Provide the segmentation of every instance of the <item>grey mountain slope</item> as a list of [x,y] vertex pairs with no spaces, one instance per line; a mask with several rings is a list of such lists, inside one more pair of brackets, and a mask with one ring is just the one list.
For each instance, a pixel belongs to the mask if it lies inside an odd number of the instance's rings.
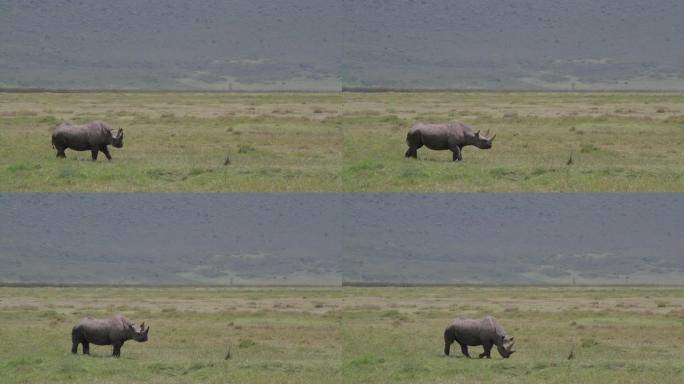
[[653,284],[681,284],[684,279],[684,244],[680,238],[684,218],[684,197],[679,194],[372,194],[311,194],[0,194],[0,283],[176,284],[298,284],[339,285],[342,281],[369,283],[407,283],[572,284],[640,283]]
[[643,87],[684,89],[684,42],[678,37],[684,35],[684,3],[677,0],[660,0],[646,3],[638,0],[611,1],[607,0],[590,1],[528,0],[511,2],[503,0],[419,1],[406,2],[346,0],[345,4],[343,84],[349,86],[493,88],[556,88],[569,89],[574,81],[578,87],[630,89]]
[[681,283],[684,273],[684,244],[681,240],[681,227],[684,220],[684,199],[676,194],[476,194],[370,194],[346,199],[343,228],[344,240],[343,276],[345,281],[360,282],[421,283],[481,283],[500,284],[555,283],[571,284],[574,278],[576,283]]
[[338,2],[330,0],[302,1],[225,1],[211,0],[198,2],[182,0],[154,2],[127,0],[113,2],[102,0],[85,1],[69,0],[57,0],[48,2],[18,1],[0,1],[0,85],[11,86],[86,88],[173,88],[198,89],[233,85],[237,88],[251,85],[277,89],[281,83],[302,79],[329,85],[335,83],[340,55],[337,23],[339,12]]
[[0,194],[0,209],[3,213],[0,231],[0,282],[15,282],[142,284],[339,284],[341,278],[338,268],[341,249],[338,237],[337,205],[331,197],[312,199],[307,195],[243,194]]
[[208,1],[171,0],[155,2],[141,1],[72,0],[36,1],[0,0],[0,87],[183,89],[233,90],[282,89],[338,90],[341,85],[354,87],[572,89],[635,89],[684,90],[684,2],[677,0],[591,0],[568,1],[556,0],[458,0],[401,1],[397,0],[268,0]]

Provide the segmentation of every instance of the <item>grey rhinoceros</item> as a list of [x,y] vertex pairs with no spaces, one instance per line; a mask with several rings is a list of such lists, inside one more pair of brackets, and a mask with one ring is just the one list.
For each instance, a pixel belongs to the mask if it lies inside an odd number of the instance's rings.
[[469,359],[468,346],[474,346],[483,345],[484,351],[478,358],[491,358],[490,353],[493,346],[496,346],[499,353],[503,358],[507,358],[515,352],[513,349],[513,337],[509,337],[498,321],[493,316],[487,316],[480,319],[456,319],[448,326],[444,332],[444,352],[448,357],[451,344],[455,341],[460,345],[462,353]]
[[460,122],[450,122],[441,124],[432,124],[418,123],[413,126],[409,131],[406,138],[406,142],[409,147],[405,154],[405,157],[417,158],[417,150],[423,146],[433,150],[451,150],[453,154],[452,161],[458,161],[462,160],[462,148],[466,146],[472,145],[482,149],[488,149],[492,147],[492,143],[496,135],[489,138],[481,135],[479,130],[476,131],[470,127]]
[[72,332],[72,353],[76,354],[79,344],[83,344],[83,354],[89,354],[89,344],[92,343],[96,345],[113,345],[113,356],[120,357],[120,350],[124,342],[131,339],[140,342],[144,342],[148,340],[149,325],[145,330],[144,321],[139,327],[122,315],[117,315],[109,319],[96,319],[89,317],[81,319],[78,324],[73,327]]
[[52,145],[57,151],[57,158],[66,158],[64,150],[68,148],[73,150],[82,151],[90,150],[91,152],[93,161],[97,160],[99,151],[103,152],[109,161],[111,156],[108,150],[107,146],[112,145],[117,148],[123,148],[123,131],[120,127],[116,132],[106,124],[100,121],[95,121],[82,125],[73,125],[69,123],[63,123],[53,129],[52,136]]

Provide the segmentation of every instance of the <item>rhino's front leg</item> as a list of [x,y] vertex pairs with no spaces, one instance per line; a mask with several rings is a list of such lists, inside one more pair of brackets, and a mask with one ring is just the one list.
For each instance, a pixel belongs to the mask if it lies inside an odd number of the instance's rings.
[[111,345],[113,345],[113,356],[118,358],[119,356],[120,358],[120,350],[123,343],[121,342],[115,342]]
[[96,161],[98,156],[99,149],[93,149],[95,150],[91,150],[92,161]]
[[456,146],[451,149],[451,150],[453,154],[452,159],[454,161],[461,161],[462,159],[461,152],[461,148],[457,146]]
[[485,343],[484,345],[483,343],[484,351],[483,353],[479,355],[479,358],[487,357],[488,359],[491,358],[491,354],[492,344],[490,343]]
[[108,146],[103,146],[100,149],[100,151],[102,151],[109,161],[110,160],[112,159],[107,147]]
[[464,355],[468,358],[471,358],[468,351],[468,346],[465,344],[460,344],[461,350]]

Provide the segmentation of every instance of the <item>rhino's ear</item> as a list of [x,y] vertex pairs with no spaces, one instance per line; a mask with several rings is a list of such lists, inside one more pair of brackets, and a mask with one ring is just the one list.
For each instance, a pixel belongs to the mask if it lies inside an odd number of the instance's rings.
[[143,331],[145,328],[145,322],[142,322],[140,326],[140,330]]
[[478,137],[480,137],[480,130],[479,130],[475,132],[475,136]]

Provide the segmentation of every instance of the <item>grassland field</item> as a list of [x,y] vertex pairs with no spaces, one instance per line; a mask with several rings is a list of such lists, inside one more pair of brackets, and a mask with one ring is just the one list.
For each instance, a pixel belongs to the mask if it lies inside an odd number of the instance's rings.
[[[447,287],[241,288],[32,288],[0,287],[0,374],[3,383],[223,383],[230,382],[275,383],[681,383],[684,377],[684,288],[613,287],[547,287]],[[505,360],[494,351],[491,360],[466,359],[457,351],[447,358],[443,353],[442,329],[455,317],[478,317],[488,313],[496,316],[516,339],[517,353]],[[91,356],[70,354],[70,329],[81,317],[88,315],[104,317],[119,312],[134,320],[151,324],[150,340],[143,344],[130,341],[123,346],[121,359],[110,358],[111,346],[91,346]],[[470,350],[479,353],[479,346]]]
[[[298,93],[0,93],[0,191],[95,191],[299,191],[414,191],[418,192],[447,191],[684,191],[684,93],[562,93],[492,92],[340,93],[320,94]],[[406,130],[416,122],[440,122],[458,119],[479,129],[498,134],[492,150],[465,149],[462,163],[452,163],[449,151],[418,150],[419,161],[404,158]],[[81,123],[97,119],[125,129],[124,149],[111,149],[114,160],[108,163],[102,155],[96,164],[90,161],[90,152],[67,151],[67,160],[57,160],[50,143],[50,128],[63,121]]]

